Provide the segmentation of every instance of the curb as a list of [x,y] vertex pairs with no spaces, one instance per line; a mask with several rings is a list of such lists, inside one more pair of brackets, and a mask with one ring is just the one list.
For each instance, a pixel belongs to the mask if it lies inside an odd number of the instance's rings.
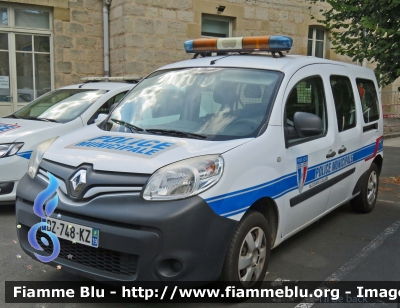
[[388,139],[400,137],[400,132],[396,132],[398,133],[384,134],[384,139]]

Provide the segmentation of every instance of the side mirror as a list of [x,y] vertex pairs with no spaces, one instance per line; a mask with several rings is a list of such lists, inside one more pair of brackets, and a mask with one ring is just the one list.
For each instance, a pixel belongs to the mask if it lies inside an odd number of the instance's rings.
[[294,127],[298,133],[300,137],[310,137],[319,135],[323,133],[324,131],[323,125],[322,121],[320,117],[314,114],[305,112],[296,112],[293,119]]
[[98,123],[103,121],[109,116],[106,114],[100,113],[94,121],[94,123]]

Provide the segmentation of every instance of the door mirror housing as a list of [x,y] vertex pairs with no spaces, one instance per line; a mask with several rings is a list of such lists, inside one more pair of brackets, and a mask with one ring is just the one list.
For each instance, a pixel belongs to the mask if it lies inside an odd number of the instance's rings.
[[311,137],[321,135],[324,131],[324,129],[322,121],[320,117],[314,114],[305,112],[296,112],[294,115],[293,121],[294,127],[301,138],[302,137]]
[[98,123],[101,122],[107,118],[109,116],[106,114],[100,113],[94,121],[94,123]]

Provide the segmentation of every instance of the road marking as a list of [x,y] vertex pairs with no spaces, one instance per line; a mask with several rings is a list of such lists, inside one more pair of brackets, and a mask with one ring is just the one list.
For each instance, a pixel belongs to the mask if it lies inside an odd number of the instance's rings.
[[290,282],[290,280],[283,279],[279,278],[278,277],[275,281],[271,282],[271,285],[274,286],[283,286],[281,285],[285,282]]
[[390,203],[399,204],[400,204],[400,202],[396,201],[387,200],[379,199],[376,201],[381,202]]
[[[321,289],[330,289],[333,284],[340,281],[342,279],[350,272],[354,269],[375,250],[383,243],[385,239],[396,232],[400,227],[400,220],[398,220],[380,234],[372,241],[366,246],[356,255],[347,262],[340,268],[324,281],[318,288]],[[295,306],[295,308],[309,308],[313,306],[317,302],[319,298],[313,297],[307,300],[311,302],[302,302]]]

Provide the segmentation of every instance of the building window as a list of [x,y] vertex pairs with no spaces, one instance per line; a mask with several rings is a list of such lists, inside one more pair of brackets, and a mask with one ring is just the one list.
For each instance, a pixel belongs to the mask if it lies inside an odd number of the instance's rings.
[[18,98],[18,102],[29,102],[51,90],[51,77],[50,60],[50,36],[15,34],[17,84]]
[[16,111],[38,97],[52,90],[53,85],[52,42],[52,14],[50,10],[40,9],[30,6],[0,4],[0,117]]
[[18,27],[30,28],[45,29],[50,29],[50,12],[39,10],[30,10],[20,9],[16,9],[14,10],[15,22],[15,26]]
[[310,28],[309,26],[308,41],[308,48],[307,55],[309,56],[313,56],[321,58],[325,58],[325,50],[326,36],[326,32],[323,28],[319,27],[311,26]]
[[217,16],[213,15],[203,14],[202,17],[201,33],[202,37],[232,37],[232,18],[227,17],[223,16]]
[[0,25],[3,26],[7,26],[8,24],[8,13],[7,8],[1,8],[0,6]]

